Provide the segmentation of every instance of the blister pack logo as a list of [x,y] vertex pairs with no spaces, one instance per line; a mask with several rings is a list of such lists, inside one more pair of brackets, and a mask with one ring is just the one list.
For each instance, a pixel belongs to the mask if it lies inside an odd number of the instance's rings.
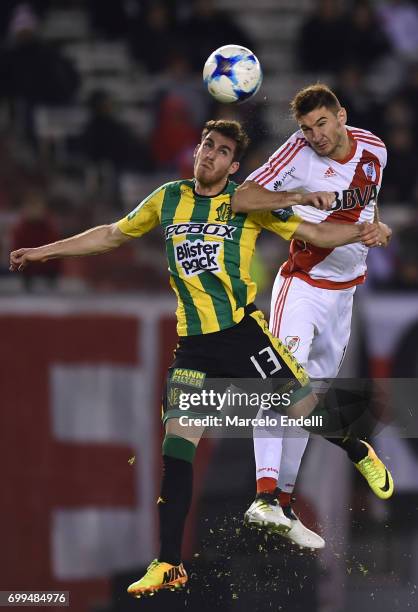
[[222,244],[215,242],[205,242],[201,240],[191,241],[187,240],[180,244],[175,246],[175,254],[176,262],[180,264],[187,276],[191,276],[200,274],[204,272],[220,272],[220,267],[218,261],[219,252]]

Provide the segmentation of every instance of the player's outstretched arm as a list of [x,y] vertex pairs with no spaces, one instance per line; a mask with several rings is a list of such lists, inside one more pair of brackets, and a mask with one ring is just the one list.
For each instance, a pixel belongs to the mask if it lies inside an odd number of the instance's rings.
[[293,236],[294,238],[299,239],[319,247],[326,248],[333,248],[347,244],[361,242],[368,247],[373,247],[378,246],[380,241],[378,225],[369,223],[351,224],[322,223],[316,224],[304,221],[298,227]]
[[118,247],[131,238],[120,231],[116,224],[109,224],[92,228],[80,234],[59,241],[34,248],[21,248],[10,253],[10,271],[21,271],[31,262],[44,262],[56,258],[89,255],[103,253]]
[[329,210],[332,206],[335,200],[335,196],[334,192],[322,192],[288,191],[277,192],[271,191],[261,186],[257,183],[253,181],[246,181],[236,190],[232,198],[231,205],[233,212],[247,213],[253,211],[268,211],[287,208],[296,205],[310,205],[323,210]]

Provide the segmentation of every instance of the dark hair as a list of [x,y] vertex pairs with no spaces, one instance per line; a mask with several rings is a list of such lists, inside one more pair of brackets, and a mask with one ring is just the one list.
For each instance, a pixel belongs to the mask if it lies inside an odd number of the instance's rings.
[[337,97],[327,85],[320,83],[316,83],[301,90],[296,94],[290,104],[291,111],[296,119],[318,108],[324,107],[336,114],[341,107],[341,105]]
[[210,131],[216,131],[229,138],[235,141],[236,145],[234,153],[233,161],[240,161],[249,146],[250,140],[244,129],[238,121],[221,119],[217,120],[210,120],[205,123],[201,137],[202,142]]

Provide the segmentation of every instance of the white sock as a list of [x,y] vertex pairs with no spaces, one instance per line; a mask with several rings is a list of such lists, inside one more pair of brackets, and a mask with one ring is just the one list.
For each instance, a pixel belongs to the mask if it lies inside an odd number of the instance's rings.
[[[285,427],[279,425],[275,427],[254,427],[253,434],[255,459],[256,465],[256,476],[257,480],[261,478],[273,478],[278,480],[282,454],[282,439]],[[280,422],[280,415],[273,411],[260,409],[257,416],[258,419],[266,418],[267,416]]]
[[298,427],[285,427],[285,431],[283,435],[282,448],[282,453],[278,483],[278,487],[283,491],[287,493],[292,493],[295,485],[296,480],[304,453],[309,439],[309,433],[303,429]]

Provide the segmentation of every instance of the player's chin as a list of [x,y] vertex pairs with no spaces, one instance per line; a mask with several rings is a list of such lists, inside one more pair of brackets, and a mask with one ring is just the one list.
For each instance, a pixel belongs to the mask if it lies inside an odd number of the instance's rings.
[[314,148],[315,152],[318,156],[327,157],[332,151],[332,147],[328,146],[322,147],[316,147]]
[[200,166],[196,169],[195,173],[196,177],[199,181],[203,183],[207,183],[209,180],[210,182],[213,177],[213,170],[207,167],[201,166]]

